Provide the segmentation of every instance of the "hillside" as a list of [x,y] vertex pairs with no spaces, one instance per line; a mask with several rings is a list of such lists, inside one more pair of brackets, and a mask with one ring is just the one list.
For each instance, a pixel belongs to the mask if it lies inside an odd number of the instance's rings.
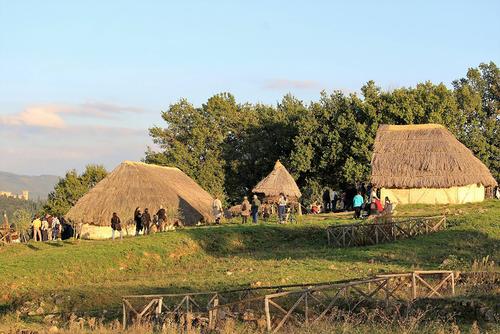
[[120,296],[128,294],[144,294],[164,292],[189,291],[311,282],[321,282],[368,276],[376,273],[441,268],[463,270],[469,269],[472,261],[488,255],[497,262],[500,255],[500,201],[488,201],[484,203],[459,206],[410,206],[397,208],[401,215],[431,215],[447,212],[453,226],[446,231],[389,244],[349,249],[334,249],[327,246],[325,227],[333,223],[346,222],[347,218],[336,218],[330,215],[320,216],[305,216],[304,222],[290,226],[266,224],[244,226],[235,224],[209,227],[190,228],[143,237],[126,238],[122,241],[74,241],[20,245],[0,247],[0,286],[9,287],[0,297],[0,317],[25,301],[52,296],[65,296],[60,308],[77,311],[100,312],[107,309],[108,315],[119,314]]
[[0,191],[8,191],[17,194],[24,190],[28,190],[30,193],[29,195],[31,200],[46,199],[49,192],[52,191],[59,178],[58,176],[51,175],[29,176],[0,171]]

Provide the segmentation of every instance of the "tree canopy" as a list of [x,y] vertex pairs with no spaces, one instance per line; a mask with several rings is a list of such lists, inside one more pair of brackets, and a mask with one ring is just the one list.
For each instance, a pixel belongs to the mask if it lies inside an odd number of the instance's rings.
[[319,100],[306,104],[288,93],[276,106],[260,104],[237,103],[233,95],[226,93],[214,95],[200,107],[195,107],[184,98],[172,105],[161,115],[166,124],[150,128],[150,135],[160,150],[147,149],[145,161],[149,163],[177,166],[198,182],[206,190],[231,202],[239,201],[264,176],[272,169],[276,160],[280,159],[296,179],[304,194],[316,194],[321,187],[346,187],[360,181],[367,181],[369,177],[372,147],[379,124],[405,124],[438,123],[445,126],[480,159],[488,166],[496,179],[500,180],[500,145],[499,141],[500,121],[500,72],[495,63],[491,62],[468,70],[466,77],[455,80],[450,88],[442,83],[423,82],[413,87],[404,87],[384,92],[371,80],[360,89],[361,94],[347,94],[341,91],[321,92]]
[[45,212],[55,215],[65,215],[69,210],[78,200],[107,175],[106,169],[101,165],[90,164],[86,166],[85,170],[80,176],[75,169],[67,172],[64,178],[61,178],[55,186],[53,191],[49,193],[47,201],[43,208]]

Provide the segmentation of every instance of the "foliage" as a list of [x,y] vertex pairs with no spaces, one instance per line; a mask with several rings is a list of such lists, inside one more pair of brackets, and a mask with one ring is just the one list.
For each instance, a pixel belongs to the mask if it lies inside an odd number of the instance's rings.
[[346,189],[358,182],[366,182],[369,177],[372,147],[377,129],[380,124],[404,124],[437,123],[445,125],[490,168],[495,178],[500,180],[500,73],[498,67],[492,62],[468,70],[466,77],[454,81],[452,90],[443,84],[421,83],[413,87],[403,87],[387,92],[383,91],[371,80],[361,88],[361,96],[335,91],[331,94],[322,91],[319,100],[306,105],[288,93],[277,106],[257,104],[237,104],[234,97],[227,93],[215,95],[198,109],[184,99],[172,105],[162,115],[166,126],[150,128],[150,134],[154,142],[160,146],[160,151],[147,150],[145,162],[177,166],[193,178],[210,193],[226,197],[229,202],[239,202],[242,196],[249,193],[254,185],[272,169],[275,161],[281,159],[305,193],[309,193],[312,180],[320,185]]
[[32,216],[37,212],[38,212],[43,204],[43,202],[29,200],[27,201],[23,199],[13,198],[12,197],[0,196],[0,212],[2,215],[4,211],[6,212],[9,220],[11,223],[14,219],[14,213],[18,210],[24,210],[28,212]]
[[78,200],[107,175],[106,169],[101,165],[94,165],[87,165],[85,171],[79,176],[76,170],[71,170],[67,172],[64,178],[61,178],[55,186],[53,191],[48,195],[48,199],[43,208],[45,212],[55,215],[65,215],[69,210]]

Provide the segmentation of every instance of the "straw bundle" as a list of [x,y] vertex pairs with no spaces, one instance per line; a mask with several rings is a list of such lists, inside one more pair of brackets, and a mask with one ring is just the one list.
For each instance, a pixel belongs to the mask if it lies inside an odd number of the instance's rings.
[[285,194],[290,200],[297,200],[301,197],[301,193],[295,181],[283,165],[278,160],[275,164],[274,168],[269,175],[268,175],[255,186],[252,191],[253,193],[260,194],[264,195],[268,201],[271,201],[277,199],[281,193]]
[[201,220],[209,221],[213,220],[211,206],[213,198],[193,180],[177,168],[156,166],[139,162],[126,161],[122,163],[77,202],[75,206],[65,216],[73,222],[102,226],[109,226],[112,213],[117,212],[123,223],[132,223],[135,208],[139,207],[143,210],[148,207],[152,216],[162,206],[170,212],[178,209],[184,224],[189,225],[195,224]]
[[495,186],[497,183],[486,166],[474,156],[472,152],[455,138],[445,127],[437,124],[425,124],[421,125],[381,125],[377,132],[372,160],[372,170],[371,181],[374,186],[380,188],[445,188],[475,184],[481,184],[485,187]]

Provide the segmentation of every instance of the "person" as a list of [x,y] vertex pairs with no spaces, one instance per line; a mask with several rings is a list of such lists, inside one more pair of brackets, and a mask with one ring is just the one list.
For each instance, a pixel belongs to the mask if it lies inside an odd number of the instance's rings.
[[61,225],[59,219],[55,216],[54,215],[52,222],[52,240],[56,240],[59,238],[59,234],[61,230]]
[[51,241],[53,237],[53,218],[51,215],[47,214],[46,216],[47,224],[47,240]]
[[385,197],[384,209],[384,213],[389,214],[391,214],[393,211],[393,205],[388,196]]
[[116,239],[115,238],[115,231],[118,231],[120,236],[120,240],[122,240],[122,232],[121,221],[116,212],[113,212],[111,220],[112,236],[112,240]]
[[251,206],[247,196],[244,196],[243,201],[241,205],[241,210],[242,222],[243,224],[247,223],[248,220],[248,216],[250,215],[250,210]]
[[339,193],[337,191],[333,191],[332,189],[332,196],[331,207],[330,205],[331,212],[336,212],[337,208],[337,203],[339,199]]
[[495,197],[496,199],[500,199],[500,187],[498,186],[497,185],[495,193]]
[[42,237],[42,241],[48,241],[48,225],[47,216],[44,216],[43,220],[42,218],[41,231]]
[[323,193],[322,200],[323,198],[323,203],[325,210],[325,212],[329,212],[330,210],[331,203],[332,199],[332,195],[331,190],[330,188],[326,188]]
[[383,207],[380,200],[377,196],[372,196],[372,198],[370,206],[370,213],[371,215],[375,215],[379,214],[383,211]]
[[143,229],[142,220],[142,214],[140,208],[141,207],[137,207],[134,212],[134,221],[136,226],[136,230],[135,235],[138,236]]
[[356,195],[354,196],[353,201],[354,214],[354,218],[360,218],[361,216],[361,211],[364,201],[364,200],[361,194],[361,191],[358,191]]
[[212,208],[213,214],[215,218],[215,222],[216,224],[220,224],[220,221],[222,216],[223,210],[221,200],[216,196],[212,203]]
[[74,234],[74,230],[72,225],[67,222],[66,222],[65,218],[61,216],[59,219],[59,220],[61,224],[61,239],[64,240],[70,239]]
[[285,223],[285,218],[287,203],[287,199],[284,193],[280,193],[278,201],[278,213],[279,223]]
[[159,231],[163,232],[165,228],[167,217],[166,213],[166,209],[161,206],[156,215],[158,220],[157,227]]
[[145,208],[141,218],[142,225],[144,229],[144,233],[145,235],[150,233],[150,228],[152,220],[148,210],[148,208]]
[[37,216],[36,214],[32,223],[33,229],[33,237],[34,241],[42,241],[41,228],[42,223],[40,219],[38,213]]
[[316,203],[318,202],[313,202],[311,205],[311,214],[318,214],[320,213],[320,209],[318,204]]
[[251,205],[251,210],[252,220],[255,225],[258,221],[258,217],[259,209],[261,205],[261,203],[257,196],[258,195],[253,195],[253,199]]

